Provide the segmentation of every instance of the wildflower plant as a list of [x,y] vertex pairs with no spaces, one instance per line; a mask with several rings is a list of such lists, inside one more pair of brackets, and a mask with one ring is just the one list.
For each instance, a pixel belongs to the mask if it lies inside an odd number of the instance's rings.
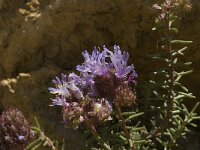
[[192,41],[178,40],[174,39],[178,33],[178,29],[174,26],[175,22],[180,18],[178,16],[182,8],[189,10],[191,7],[189,1],[171,0],[165,0],[163,4],[159,5],[157,4],[153,5],[153,8],[161,12],[159,16],[156,20],[157,26],[152,29],[164,32],[164,36],[158,43],[157,48],[162,50],[151,58],[158,60],[162,65],[160,70],[154,72],[156,82],[151,80],[152,87],[151,89],[154,94],[154,99],[161,105],[157,106],[154,105],[153,109],[157,111],[157,117],[151,120],[154,127],[154,131],[156,131],[155,139],[157,144],[163,149],[172,149],[180,146],[177,141],[180,139],[186,138],[187,133],[191,132],[190,127],[198,127],[193,121],[200,118],[195,111],[199,105],[198,101],[190,112],[184,104],[184,100],[194,99],[195,97],[181,82],[181,80],[184,76],[193,72],[191,69],[187,70],[193,62],[182,62],[181,58],[186,50],[188,45],[192,43]]
[[137,73],[136,72],[133,65],[128,66],[129,53],[121,51],[120,47],[116,45],[113,47],[114,51],[110,51],[109,49],[104,46],[100,52],[96,47],[90,55],[88,51],[84,51],[82,54],[84,57],[84,62],[76,67],[79,74],[71,73],[68,76],[63,74],[62,73],[61,78],[56,77],[53,81],[55,87],[49,88],[50,92],[56,96],[52,100],[52,105],[57,105],[62,106],[63,110],[63,120],[66,126],[76,129],[80,126],[84,124],[86,125],[98,142],[104,149],[111,149],[112,147],[108,141],[104,142],[98,133],[95,126],[103,123],[107,121],[112,121],[113,117],[113,113],[117,115],[119,120],[121,120],[122,134],[126,140],[125,144],[129,143],[132,148],[134,146],[130,144],[131,137],[129,132],[123,115],[121,111],[121,107],[128,107],[133,106],[136,100],[136,94],[134,88],[136,84]]
[[53,150],[64,150],[65,148],[65,143],[64,138],[62,142],[60,142],[57,140],[53,140],[48,137],[44,132],[39,123],[36,117],[34,117],[35,122],[36,124],[35,126],[31,126],[31,130],[34,134],[34,139],[30,142],[29,143],[24,150],[39,150],[44,149],[44,150],[48,149]]
[[[54,86],[49,88],[50,93],[54,95],[51,106],[60,106],[62,109],[63,122],[66,127],[77,129],[84,126],[86,139],[86,147],[89,149],[93,147],[98,143],[98,147],[107,150],[138,150],[161,149],[168,150],[175,149],[180,146],[178,140],[185,138],[190,131],[190,127],[196,127],[195,120],[200,118],[195,112],[199,105],[197,102],[191,111],[184,105],[184,101],[188,99],[194,99],[195,97],[181,82],[182,77],[193,72],[186,68],[190,68],[191,62],[181,62],[181,56],[183,56],[188,44],[192,44],[192,41],[174,40],[175,36],[178,34],[178,30],[174,25],[178,19],[179,12],[183,9],[191,9],[190,3],[186,0],[166,0],[161,4],[156,4],[152,7],[161,12],[156,19],[156,25],[153,29],[163,33],[163,37],[158,41],[157,46],[159,53],[152,56],[153,60],[158,60],[160,69],[154,72],[153,77],[148,88],[146,99],[149,109],[142,112],[137,100],[135,88],[137,84],[137,74],[133,65],[128,64],[129,55],[128,52],[122,51],[119,46],[115,45],[112,51],[105,46],[101,49],[95,47],[91,54],[87,51],[81,52],[84,58],[84,62],[76,67],[77,73],[73,72],[67,75],[62,73],[60,77],[55,77],[52,82]],[[46,145],[54,150],[59,150],[59,145],[49,139],[44,133],[36,119],[37,126],[31,128],[37,137],[32,143],[28,145],[26,149],[36,149],[42,145]],[[145,116],[148,116],[148,123],[145,122]],[[93,139],[97,140],[94,143]]]

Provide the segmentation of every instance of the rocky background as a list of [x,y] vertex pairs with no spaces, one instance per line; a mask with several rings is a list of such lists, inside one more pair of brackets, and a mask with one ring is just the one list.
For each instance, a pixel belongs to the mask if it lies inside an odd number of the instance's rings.
[[[100,46],[105,45],[112,48],[114,44],[120,45],[123,50],[128,50],[139,75],[139,84],[143,84],[149,77],[149,75],[154,68],[150,60],[149,55],[156,51],[156,41],[160,38],[160,34],[152,31],[156,14],[151,8],[152,4],[156,3],[160,0],[47,0],[43,1],[34,0],[30,1],[24,0],[0,0],[0,111],[12,105],[16,106],[22,110],[31,121],[34,114],[38,118],[42,125],[49,135],[57,135],[57,137],[67,137],[68,148],[81,149],[80,147],[83,143],[81,139],[80,133],[63,128],[62,119],[60,115],[59,108],[49,107],[50,102],[50,95],[47,88],[51,85],[51,80],[62,72],[66,73],[74,69],[76,65],[82,61],[81,51],[86,49],[92,51],[94,46]],[[192,66],[195,71],[193,74],[184,79],[186,86],[197,96],[197,100],[200,99],[200,8],[200,0],[192,0],[192,9],[190,13],[183,13],[179,25],[180,33],[177,38],[188,40],[193,40],[194,42],[189,48],[184,58],[185,60],[194,62]],[[195,146],[191,149],[199,149],[199,141],[200,137],[194,134],[191,146]],[[186,103],[190,108],[195,101]]]

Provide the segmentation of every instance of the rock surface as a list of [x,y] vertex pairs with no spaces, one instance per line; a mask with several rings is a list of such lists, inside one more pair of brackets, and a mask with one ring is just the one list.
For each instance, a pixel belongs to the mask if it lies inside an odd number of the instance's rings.
[[[155,0],[94,0],[48,0],[44,1],[40,0],[40,5],[37,0],[33,0],[26,6],[26,0],[17,1],[15,0],[0,0],[0,71],[0,107],[5,108],[14,105],[22,109],[23,113],[36,115],[51,135],[56,132],[63,137],[67,134],[71,146],[79,148],[79,142],[75,142],[78,135],[70,136],[71,131],[63,132],[62,124],[60,123],[59,112],[54,108],[49,107],[50,101],[50,96],[47,89],[53,77],[61,72],[67,72],[74,69],[77,64],[82,61],[81,51],[87,49],[91,51],[94,46],[98,46],[107,45],[108,47],[116,44],[120,45],[123,50],[128,50],[139,74],[141,82],[148,78],[148,74],[154,69],[149,62],[148,54],[155,52],[155,47],[156,43],[159,38],[159,34],[151,32],[154,22],[155,14],[151,8]],[[193,5],[191,13],[183,14],[179,27],[181,32],[177,37],[187,40],[193,40],[194,42],[190,47],[184,59],[193,62],[194,73],[184,79],[185,83],[198,98],[200,98],[200,94],[199,90],[200,86],[200,49],[200,2],[197,0],[192,0]]]

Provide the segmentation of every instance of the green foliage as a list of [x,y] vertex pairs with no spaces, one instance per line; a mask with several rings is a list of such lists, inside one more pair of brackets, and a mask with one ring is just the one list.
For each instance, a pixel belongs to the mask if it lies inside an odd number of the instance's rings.
[[[103,149],[117,149],[121,150],[130,149],[143,149],[145,144],[147,143],[147,132],[145,127],[141,126],[140,119],[139,119],[143,114],[143,113],[135,111],[121,112],[121,109],[116,109],[115,113],[114,111],[113,119],[105,123],[106,124],[95,126],[98,130],[96,131],[101,139],[102,140],[106,142],[104,143],[100,142],[98,142]],[[88,140],[86,141],[88,148],[88,149],[92,147],[96,147],[96,143],[93,139],[94,136],[90,135],[91,130],[89,130],[85,132],[85,136]],[[102,144],[107,144],[108,148],[103,148]]]
[[[195,112],[200,103],[196,103],[196,104],[190,112],[184,104],[184,100],[194,99],[195,97],[181,82],[182,77],[193,72],[192,70],[188,70],[183,68],[187,68],[193,63],[189,62],[181,62],[181,58],[184,54],[185,50],[187,49],[187,45],[192,43],[192,41],[174,40],[173,37],[178,33],[178,29],[175,27],[173,27],[174,22],[177,20],[178,16],[176,16],[174,12],[169,10],[170,11],[165,14],[165,18],[164,18],[158,22],[160,29],[159,27],[159,31],[164,31],[164,36],[161,41],[161,45],[160,47],[163,52],[153,55],[152,58],[157,60],[161,62],[161,69],[155,72],[154,71],[155,81],[150,81],[151,85],[151,89],[153,92],[150,99],[160,100],[159,105],[154,105],[153,108],[156,112],[157,117],[152,117],[151,123],[152,122],[155,130],[158,130],[158,134],[153,138],[157,139],[155,140],[154,145],[159,145],[156,148],[160,147],[162,149],[172,149],[179,146],[177,141],[180,139],[186,138],[187,133],[191,133],[190,127],[198,127],[193,121],[200,118]],[[157,29],[155,26],[153,29]]]
[[59,143],[57,140],[53,141],[48,137],[45,134],[42,130],[38,121],[36,117],[34,117],[36,125],[36,126],[31,127],[31,128],[34,133],[35,139],[24,149],[27,150],[42,150],[40,149],[49,150],[64,150],[64,143],[65,145],[64,139],[61,145]]
[[[190,69],[191,62],[181,62],[181,58],[184,54],[188,47],[187,45],[191,44],[193,41],[177,40],[173,38],[180,32],[173,24],[180,18],[176,15],[176,9],[172,9],[176,5],[171,5],[171,1],[167,0],[160,6],[158,5],[153,5],[157,9],[162,10],[160,18],[156,20],[157,26],[152,29],[164,33],[164,37],[159,40],[157,44],[157,48],[162,50],[151,57],[159,62],[159,69],[153,73],[153,78],[149,83],[144,90],[145,94],[144,108],[144,112],[141,112],[141,108],[136,106],[125,108],[120,107],[115,100],[114,105],[114,111],[112,117],[112,119],[103,124],[95,124],[88,120],[85,124],[88,129],[85,131],[86,145],[87,149],[100,149],[99,147],[106,150],[150,150],[162,149],[166,150],[175,149],[180,146],[178,140],[187,138],[187,134],[191,132],[191,127],[197,127],[194,121],[200,119],[200,116],[195,112],[200,104],[197,102],[191,111],[184,104],[185,100],[193,99],[196,97],[181,83],[181,79],[194,71]],[[43,146],[46,146],[53,150],[58,150],[59,148],[57,141],[51,141],[44,133],[36,119],[37,127],[32,127],[32,129],[38,137],[31,143],[27,146],[26,150],[33,150],[38,149]],[[64,150],[64,145],[59,149]]]

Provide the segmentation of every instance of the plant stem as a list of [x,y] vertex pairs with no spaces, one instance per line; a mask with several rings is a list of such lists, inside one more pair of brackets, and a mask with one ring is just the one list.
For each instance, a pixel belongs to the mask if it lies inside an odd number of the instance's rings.
[[167,49],[169,53],[169,72],[168,70],[169,76],[169,80],[168,78],[169,86],[168,92],[167,107],[167,111],[166,109],[167,113],[165,119],[164,124],[162,128],[162,134],[167,127],[168,127],[170,120],[172,117],[173,102],[174,98],[174,92],[173,94],[174,86],[174,66],[172,52],[171,38],[170,27],[170,13],[171,15],[170,10],[167,15],[166,22],[166,35],[167,45]]
[[106,150],[111,150],[110,146],[102,140],[102,139],[97,132],[95,127],[93,123],[91,121],[87,121],[85,122],[87,126],[95,138],[102,147]]
[[58,150],[54,145],[53,141],[48,137],[47,137],[43,131],[42,130],[38,121],[36,117],[34,115],[34,119],[36,123],[36,125],[37,127],[33,127],[35,130],[37,128],[37,132],[39,133],[39,137],[40,137],[42,141],[47,141],[49,147],[53,150]]
[[191,112],[190,115],[185,119],[180,127],[179,127],[174,135],[173,139],[171,139],[171,140],[168,144],[168,148],[172,148],[174,145],[175,143],[176,145],[176,141],[181,135],[181,134],[185,129],[185,128],[187,125],[190,119],[192,119]]
[[42,140],[43,138],[43,140],[48,142],[48,146],[53,150],[58,150],[54,145],[52,140],[45,135],[44,132],[41,131],[40,136]]
[[130,141],[131,140],[130,135],[126,126],[125,120],[122,114],[121,109],[118,103],[116,101],[115,104],[115,108],[118,116],[122,123],[122,128],[126,138],[132,150],[136,150],[135,146],[133,145],[135,144],[131,144]]

